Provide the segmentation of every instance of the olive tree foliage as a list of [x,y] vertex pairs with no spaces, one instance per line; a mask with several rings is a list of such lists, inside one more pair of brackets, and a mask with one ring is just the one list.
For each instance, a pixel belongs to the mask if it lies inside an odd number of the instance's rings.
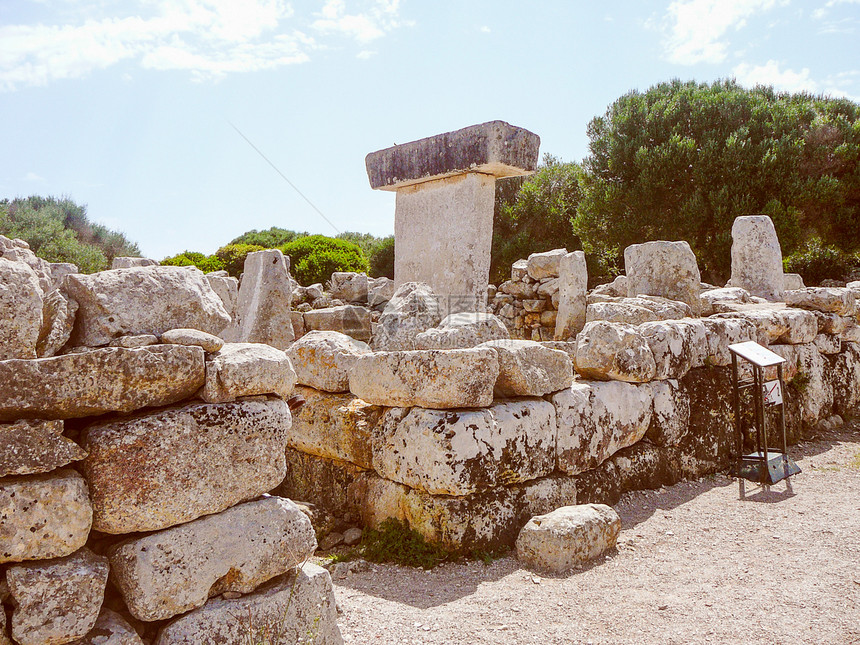
[[622,266],[622,252],[627,245],[657,239],[689,241],[705,278],[722,282],[730,272],[731,226],[737,216],[763,213],[772,217],[786,256],[801,247],[814,236],[848,251],[860,247],[860,120],[860,106],[848,100],[778,92],[769,87],[743,88],[731,79],[710,84],[674,80],[653,86],[645,92],[631,91],[611,104],[605,114],[592,120],[588,127],[590,155],[584,160],[583,196],[572,225],[587,254],[597,259],[610,271],[617,272]]

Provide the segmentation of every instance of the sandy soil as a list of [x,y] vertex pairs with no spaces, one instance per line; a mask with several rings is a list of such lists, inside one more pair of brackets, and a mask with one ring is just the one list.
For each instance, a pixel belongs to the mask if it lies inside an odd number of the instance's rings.
[[445,564],[429,572],[390,565],[369,565],[367,570],[335,578],[335,593],[342,612],[338,621],[347,644],[478,644],[626,643],[647,644],[727,643],[860,644],[860,424],[856,423],[793,448],[793,455],[803,470],[787,487],[783,481],[768,491],[747,483],[744,500],[739,499],[739,482],[721,475],[654,491],[628,493],[616,507],[624,522],[617,548],[602,559],[563,577],[543,577],[521,567],[513,555],[487,565],[477,562]]

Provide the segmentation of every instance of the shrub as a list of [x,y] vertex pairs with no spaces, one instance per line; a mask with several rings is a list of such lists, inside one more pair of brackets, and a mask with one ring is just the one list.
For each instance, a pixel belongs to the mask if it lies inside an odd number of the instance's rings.
[[810,239],[805,248],[784,259],[784,267],[787,272],[799,273],[804,278],[804,283],[810,286],[819,285],[824,279],[845,280],[852,268],[858,266],[858,258],[842,251],[832,246],[825,246],[818,237]]
[[368,262],[360,248],[354,243],[321,235],[312,235],[295,240],[280,247],[281,251],[291,258],[291,271],[294,278],[301,284],[306,286],[327,281],[334,271],[368,272]]
[[248,244],[229,244],[218,249],[214,255],[222,264],[222,268],[227,271],[229,275],[238,278],[243,271],[246,257],[249,253],[257,251],[264,250],[263,246]]
[[373,277],[387,277],[393,279],[394,275],[395,241],[393,236],[389,236],[382,240],[372,248],[369,258],[370,275]]
[[160,264],[166,266],[195,266],[205,273],[224,269],[224,262],[214,255],[206,256],[202,252],[186,251],[171,257],[165,258]]
[[301,233],[277,227],[272,227],[263,231],[251,230],[232,240],[229,244],[248,244],[258,246],[265,248],[276,248],[294,240],[300,237],[307,236],[307,232]]
[[427,542],[418,532],[406,526],[398,520],[393,518],[388,518],[381,523],[378,530],[366,528],[363,533],[359,551],[366,560],[376,562],[392,562],[409,566],[430,569],[452,557],[452,554],[441,547]]

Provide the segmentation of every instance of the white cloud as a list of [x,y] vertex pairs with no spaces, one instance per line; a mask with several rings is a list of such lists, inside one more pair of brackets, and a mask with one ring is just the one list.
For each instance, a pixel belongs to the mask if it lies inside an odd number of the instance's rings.
[[803,68],[799,72],[791,69],[780,69],[779,63],[774,60],[769,60],[764,65],[754,66],[745,62],[738,65],[733,69],[733,74],[739,83],[750,88],[756,85],[771,85],[776,89],[792,92],[807,91],[815,93],[819,91],[820,85],[811,77],[809,68]]
[[34,182],[43,182],[47,180],[45,178],[31,171],[26,173],[22,179],[23,181]]
[[370,58],[376,54],[376,52],[371,50],[362,50],[355,56],[360,59],[365,60]]
[[719,63],[727,57],[728,42],[725,37],[729,31],[742,29],[753,14],[768,10],[777,5],[777,0],[674,0],[667,9],[668,34],[664,44],[665,56],[671,62],[680,64]]
[[479,30],[482,33],[491,33],[491,29],[489,26],[485,25],[484,25],[480,27]]
[[407,23],[402,23],[398,17],[398,10],[399,0],[377,0],[366,7],[363,12],[349,14],[344,0],[326,0],[317,18],[312,24],[313,29],[325,34],[337,33],[354,39],[358,42],[364,44],[380,38],[388,31]]

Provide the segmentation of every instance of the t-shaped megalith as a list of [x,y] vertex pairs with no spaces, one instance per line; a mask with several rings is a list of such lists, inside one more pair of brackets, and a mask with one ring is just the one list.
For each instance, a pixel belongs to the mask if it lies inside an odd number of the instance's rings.
[[442,299],[441,305],[445,313],[472,311],[485,304],[489,275],[496,178],[532,174],[537,164],[540,139],[536,134],[501,121],[492,121],[371,153],[365,158],[368,175],[372,189],[396,191],[395,222],[395,283],[422,282],[429,284]]

